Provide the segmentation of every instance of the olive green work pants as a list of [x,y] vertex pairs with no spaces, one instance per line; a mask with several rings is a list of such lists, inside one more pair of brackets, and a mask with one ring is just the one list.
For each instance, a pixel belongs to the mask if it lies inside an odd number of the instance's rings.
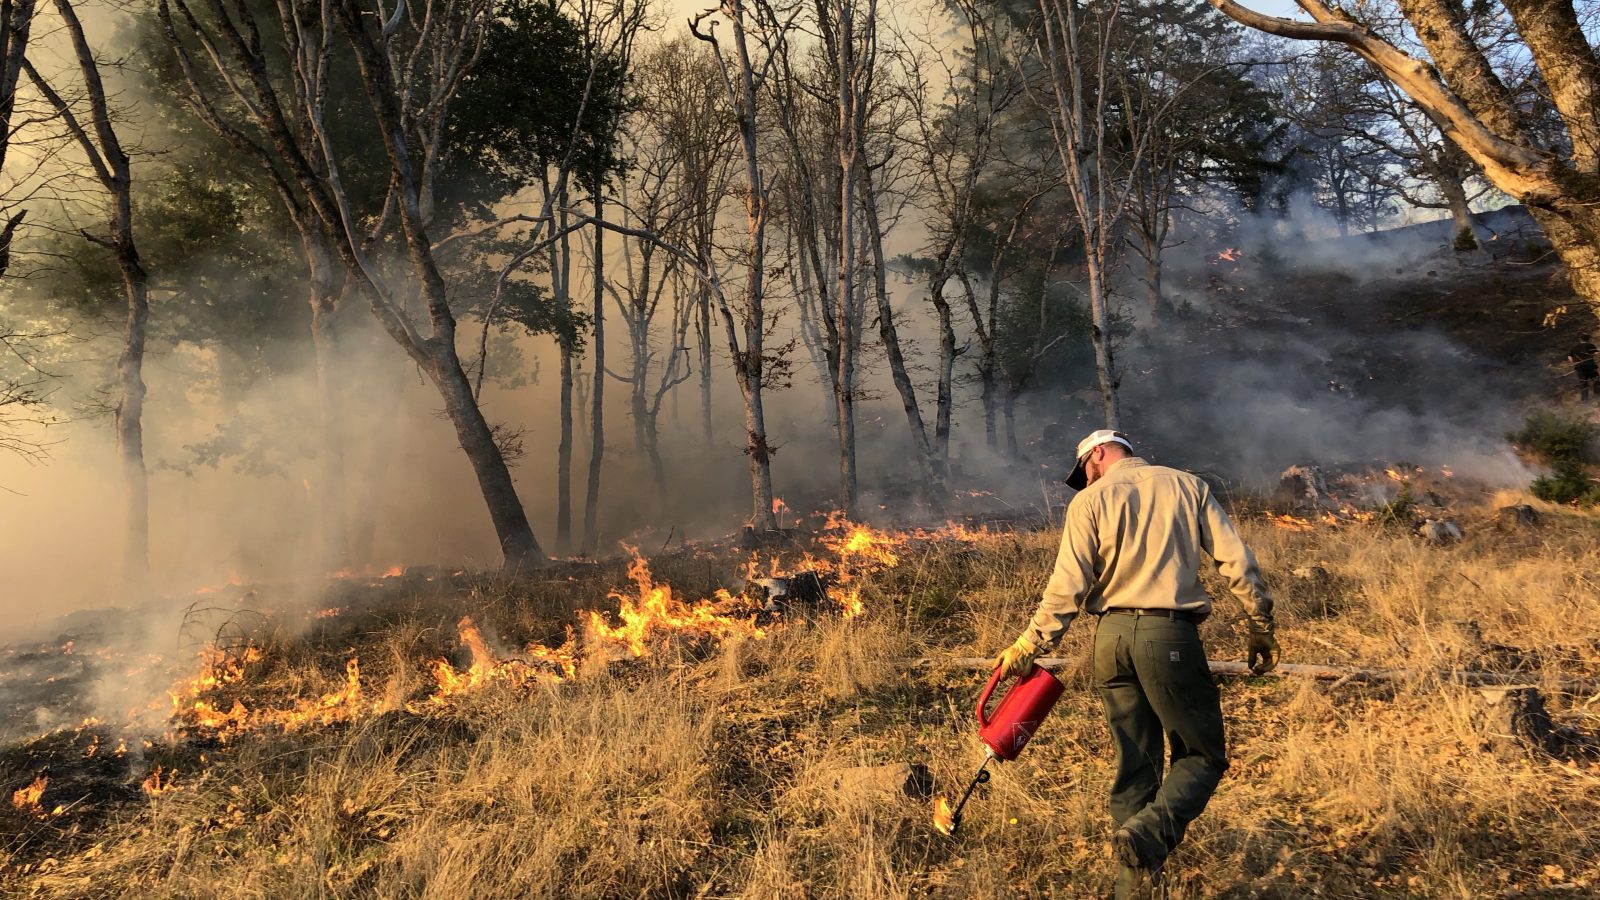
[[[1228,766],[1219,691],[1209,668],[1196,624],[1162,617],[1107,614],[1099,618],[1094,647],[1094,677],[1103,702],[1117,758],[1117,771],[1110,796],[1110,811],[1116,826],[1130,829],[1143,857],[1163,862],[1182,839],[1188,825],[1203,811]],[[1163,778],[1164,739],[1170,750],[1170,769]]]

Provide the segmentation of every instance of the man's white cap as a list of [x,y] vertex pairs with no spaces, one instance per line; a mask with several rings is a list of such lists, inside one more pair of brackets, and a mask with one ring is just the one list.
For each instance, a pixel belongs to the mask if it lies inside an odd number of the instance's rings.
[[1075,490],[1082,490],[1087,484],[1085,465],[1087,455],[1098,446],[1113,442],[1120,443],[1131,452],[1133,448],[1125,433],[1109,429],[1101,429],[1093,432],[1077,444],[1075,467],[1064,482]]

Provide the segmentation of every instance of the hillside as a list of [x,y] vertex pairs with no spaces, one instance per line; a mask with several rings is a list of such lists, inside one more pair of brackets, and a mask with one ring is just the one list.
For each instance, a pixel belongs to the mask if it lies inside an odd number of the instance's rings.
[[[775,615],[681,604],[744,578],[747,552],[706,546],[658,556],[648,572],[613,562],[511,583],[424,572],[346,583],[334,606],[274,604],[270,589],[222,589],[212,601],[225,649],[189,669],[156,704],[166,725],[141,737],[106,719],[12,744],[0,757],[0,787],[20,793],[4,808],[0,871],[6,893],[43,897],[514,896],[1091,896],[1110,888],[1103,800],[1113,760],[1085,668],[1091,628],[1075,627],[1062,648],[1068,692],[1040,736],[973,799],[953,840],[930,827],[931,797],[862,789],[849,771],[901,762],[927,765],[937,794],[958,790],[981,759],[970,711],[983,671],[906,667],[906,660],[989,656],[1015,634],[1048,568],[1057,536],[1049,529],[892,534],[837,526],[807,560],[796,546],[756,563],[755,572],[800,567],[843,577],[828,600]],[[1600,623],[1588,615],[1600,575],[1600,519],[1544,506],[1536,525],[1500,525],[1485,505],[1452,500],[1467,540],[1437,547],[1379,521],[1307,524],[1249,517],[1244,527],[1277,593],[1288,662],[1406,669],[1414,673],[1387,684],[1269,677],[1223,680],[1234,768],[1169,869],[1176,897],[1578,896],[1600,891],[1600,714],[1563,682],[1600,681]],[[1436,674],[1458,668],[1507,673],[1541,687],[1558,730],[1540,747],[1496,738],[1484,696]],[[1204,629],[1214,659],[1241,659],[1233,608],[1222,606]],[[71,651],[86,672],[115,680],[126,661],[97,659],[87,633]],[[7,649],[8,675],[20,660],[68,653],[60,645]]]

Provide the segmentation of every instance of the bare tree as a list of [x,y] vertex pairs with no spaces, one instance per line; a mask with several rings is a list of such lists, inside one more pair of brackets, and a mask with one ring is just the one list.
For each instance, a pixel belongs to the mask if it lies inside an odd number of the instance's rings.
[[[204,19],[184,0],[161,0],[157,10],[188,84],[190,106],[228,141],[258,159],[314,251],[331,245],[381,325],[433,382],[477,477],[508,568],[537,564],[542,558],[494,433],[477,402],[456,347],[456,320],[429,231],[436,203],[433,185],[452,100],[474,62],[490,7],[488,0],[439,0],[426,6],[421,21],[408,24],[408,6],[363,8],[354,0],[279,0],[278,20],[281,42],[274,48],[287,58],[286,88],[273,79],[273,61],[247,0],[206,0]],[[352,51],[390,169],[389,194],[371,219],[353,207],[343,176],[344,161],[326,127],[329,70],[342,43]],[[408,279],[418,286],[427,324],[418,321],[384,278],[370,251],[392,227],[409,262]],[[196,49],[212,68],[209,89],[196,72]],[[231,118],[223,105],[237,109],[238,119]]]
[[148,278],[134,239],[130,159],[113,124],[113,114],[97,59],[85,35],[84,28],[70,0],[55,0],[55,8],[64,26],[82,82],[87,121],[26,57],[21,62],[31,81],[53,109],[82,154],[110,201],[109,227],[104,237],[84,231],[82,236],[110,251],[115,257],[122,282],[126,309],[122,349],[118,362],[119,399],[115,408],[115,427],[125,493],[124,578],[129,587],[136,589],[147,583],[149,572],[149,488],[143,441],[143,415],[146,387],[142,375],[149,319]]
[[1529,57],[1534,61],[1561,121],[1562,141],[1542,143],[1484,46],[1471,33],[1466,7],[1452,0],[1399,0],[1399,9],[1427,56],[1406,52],[1360,9],[1353,11],[1317,0],[1296,0],[1312,23],[1265,15],[1230,0],[1207,0],[1239,23],[1282,37],[1342,44],[1372,65],[1425,111],[1443,133],[1479,165],[1488,181],[1527,206],[1565,264],[1574,289],[1600,314],[1600,64],[1571,0],[1503,0]]
[[[956,0],[953,7],[966,45],[955,54],[947,53],[942,41],[920,35],[914,48],[911,35],[902,35],[904,48],[900,56],[907,76],[904,94],[912,130],[905,137],[908,150],[921,166],[920,187],[926,198],[928,242],[923,251],[930,259],[925,268],[926,293],[938,325],[939,351],[935,382],[936,406],[931,451],[940,478],[947,474],[954,401],[955,366],[960,349],[955,328],[954,305],[948,295],[952,282],[964,289],[969,308],[976,308],[970,280],[966,276],[966,257],[976,221],[975,206],[980,186],[998,161],[996,142],[1001,119],[1021,93],[1021,81],[1004,52],[1005,15],[998,5]],[[987,344],[985,323],[980,315],[976,321],[981,343]],[[988,413],[989,435],[993,436],[993,415]]]
[[[659,416],[664,397],[693,374],[688,361],[688,331],[694,319],[697,289],[676,276],[682,263],[651,241],[628,237],[624,242],[623,277],[620,289],[615,279],[606,282],[627,330],[631,364],[626,374],[607,373],[629,387],[635,447],[649,461],[659,507],[667,508],[667,475],[659,440]],[[639,229],[658,234],[678,234],[682,219],[693,206],[693,192],[684,197],[681,167],[681,149],[662,140],[662,131],[646,123],[636,129],[633,177],[622,184],[625,222]],[[658,340],[657,325],[663,301],[667,299],[670,318],[665,327],[665,346]],[[652,121],[659,113],[646,109],[640,117]],[[660,65],[660,57],[651,57],[650,66]]]
[[[767,434],[764,394],[773,364],[782,362],[768,357],[766,343],[769,324],[766,306],[767,227],[770,191],[758,143],[759,111],[758,94],[775,57],[769,49],[759,61],[751,44],[751,25],[758,19],[769,40],[780,39],[785,26],[761,0],[754,0],[755,16],[744,0],[725,0],[721,5],[698,14],[691,22],[692,34],[715,47],[724,87],[738,125],[745,175],[741,190],[745,206],[746,238],[742,261],[744,276],[743,295],[737,309],[717,278],[713,247],[706,245],[699,247],[701,271],[717,303],[745,408],[745,421],[752,488],[752,525],[761,530],[776,529],[771,474],[772,447]],[[732,34],[732,53],[726,55],[716,32],[716,23],[726,21]]]
[[1039,0],[1041,38],[1036,46],[1042,72],[1048,82],[1050,127],[1071,211],[1082,237],[1085,288],[1091,313],[1091,335],[1106,427],[1119,428],[1122,420],[1118,391],[1121,376],[1115,361],[1109,280],[1131,199],[1147,169],[1150,148],[1161,133],[1170,110],[1183,98],[1187,85],[1136,63],[1121,22],[1124,11],[1121,0],[1081,7],[1076,0]]
[[[36,0],[0,0],[0,169],[5,164],[13,140],[13,116],[15,112],[17,87],[24,65],[36,8]],[[0,212],[0,276],[6,274],[11,260],[11,243],[26,214],[25,208],[10,209],[14,198],[4,198],[6,209]]]

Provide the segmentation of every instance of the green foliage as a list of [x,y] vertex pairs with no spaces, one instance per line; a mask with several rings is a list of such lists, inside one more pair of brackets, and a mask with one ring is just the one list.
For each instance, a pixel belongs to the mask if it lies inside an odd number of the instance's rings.
[[1507,439],[1545,464],[1557,467],[1563,464],[1580,464],[1588,459],[1589,446],[1596,433],[1595,425],[1585,420],[1566,416],[1552,410],[1537,410],[1530,413],[1521,429],[1507,435]]
[[1587,420],[1566,416],[1550,410],[1537,410],[1528,416],[1522,429],[1506,436],[1510,441],[1554,470],[1552,474],[1534,479],[1529,489],[1537,498],[1553,503],[1586,505],[1600,504],[1600,484],[1588,475],[1585,465],[1591,454],[1591,444],[1596,434],[1596,427]]
[[1472,252],[1478,249],[1478,243],[1473,230],[1470,226],[1464,226],[1458,230],[1453,243],[1453,249],[1457,252]]
[[1574,462],[1564,462],[1556,465],[1554,474],[1535,478],[1530,485],[1530,491],[1537,498],[1553,503],[1589,506],[1600,504],[1600,483],[1589,477],[1582,464]]
[[1394,499],[1382,505],[1377,512],[1377,521],[1384,524],[1390,524],[1408,528],[1416,522],[1416,500],[1410,482],[1403,482]]
[[481,57],[452,105],[442,182],[464,202],[496,200],[545,177],[547,170],[572,153],[581,186],[588,186],[621,170],[624,164],[620,149],[621,125],[630,108],[625,61],[611,56],[594,63],[593,81],[589,84],[592,52],[581,26],[551,0],[510,0],[497,6],[495,21],[488,28]]

